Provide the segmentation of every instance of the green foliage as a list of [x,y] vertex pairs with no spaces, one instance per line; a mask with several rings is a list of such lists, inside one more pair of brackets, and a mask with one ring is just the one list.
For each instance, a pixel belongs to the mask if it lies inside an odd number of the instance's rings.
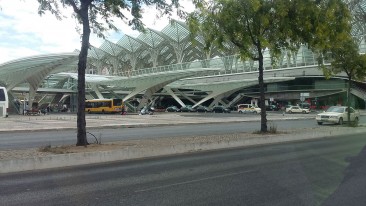
[[357,80],[364,81],[366,80],[366,54],[359,54],[357,62],[357,66],[361,69],[357,69],[356,72],[356,76]]
[[364,81],[366,74],[366,54],[359,54],[358,46],[352,38],[350,34],[342,40],[333,43],[333,46],[329,50],[330,52],[323,56],[324,60],[330,61],[332,66],[324,66],[324,64],[320,64],[320,68],[321,67],[325,76],[329,77],[343,72],[347,75],[349,80],[357,80]]
[[351,17],[346,5],[340,0],[314,1],[316,0],[296,0],[292,1],[284,0],[217,0],[213,1],[195,0],[197,10],[189,15],[188,23],[192,33],[197,34],[204,35],[207,40],[222,47],[225,42],[230,42],[237,46],[242,57],[248,57],[257,61],[258,55],[256,45],[261,44],[261,50],[270,49],[271,53],[278,56],[282,49],[285,48],[296,52],[300,45],[306,43],[313,49],[321,52],[325,52],[329,50],[335,41],[345,38],[350,30],[350,26],[349,21]]
[[[178,0],[172,0],[170,4],[163,0],[148,0],[136,1],[114,0],[38,0],[40,6],[38,11],[41,16],[46,12],[50,12],[55,15],[56,18],[60,20],[65,18],[59,8],[66,8],[71,7],[74,11],[73,17],[75,17],[82,25],[81,11],[83,3],[86,6],[89,12],[89,19],[91,30],[100,37],[105,37],[104,33],[108,30],[119,30],[114,25],[113,16],[125,22],[134,29],[141,31],[144,31],[144,25],[141,20],[143,12],[141,8],[142,5],[150,6],[154,5],[156,9],[160,10],[162,14],[170,15],[174,7],[179,8]],[[183,16],[185,13],[179,10],[179,15]],[[128,18],[127,13],[132,15],[131,19]]]
[[217,0],[210,1],[202,0],[194,0],[197,10],[189,15],[188,21],[191,32],[195,35],[199,34],[206,40],[208,46],[216,45],[223,50],[228,43],[235,45],[242,59],[249,58],[260,63],[258,68],[259,74],[260,99],[262,111],[264,111],[261,115],[261,132],[267,132],[265,108],[264,101],[263,64],[263,52],[269,49],[271,56],[272,64],[275,65],[279,60],[281,52],[285,49],[296,52],[301,44],[308,44],[310,48],[325,54],[329,49],[334,41],[344,38],[350,29],[349,21],[350,17],[349,11],[342,0],[294,0],[290,1],[286,0]]
[[[350,34],[347,36],[342,36],[342,39],[338,39],[329,50],[330,52],[323,56],[326,60],[327,59],[331,61],[331,66],[325,66],[324,64],[320,64],[324,74],[328,78],[334,75],[343,72],[347,75],[348,81],[347,90],[347,94],[350,94],[351,94],[351,80],[357,80],[364,81],[366,76],[366,58],[365,54],[359,54],[358,46],[352,38]],[[347,114],[349,120],[350,118],[350,106],[349,95],[348,95],[347,100],[348,113]],[[348,126],[352,126],[352,122],[348,122]]]
[[308,30],[312,35],[306,41],[313,50],[317,50],[324,54],[328,52],[333,47],[336,42],[343,41],[348,38],[351,30],[351,15],[349,10],[347,6],[344,1],[338,0],[329,0],[325,1],[320,1],[319,6],[317,18],[312,20],[313,22],[313,26],[312,30]]
[[332,61],[330,69],[331,69],[333,73],[337,74],[343,71],[349,76],[351,76],[351,78],[356,78],[356,70],[359,69],[358,64],[359,53],[358,52],[358,47],[354,42],[352,39],[347,39],[347,40],[335,43],[333,47],[332,49],[331,47],[331,57]]
[[[118,30],[113,23],[113,17],[126,21],[131,28],[143,31],[144,29],[144,25],[141,20],[142,14],[141,6],[144,5],[149,6],[154,5],[163,14],[170,14],[173,7],[179,8],[178,0],[172,0],[170,4],[167,3],[163,0],[145,0],[137,1],[115,0],[38,0],[39,4],[39,14],[42,15],[48,11],[55,15],[58,20],[63,18],[60,8],[66,8],[71,7],[74,11],[73,15],[79,22],[82,26],[82,39],[81,48],[79,56],[78,69],[78,93],[77,124],[77,146],[87,146],[88,144],[86,133],[85,108],[85,73],[87,62],[87,58],[89,46],[89,40],[91,31],[104,38],[104,32],[110,29]],[[132,19],[127,18],[126,13],[132,14]],[[178,9],[180,15],[184,14]],[[81,30],[77,26],[77,31]]]

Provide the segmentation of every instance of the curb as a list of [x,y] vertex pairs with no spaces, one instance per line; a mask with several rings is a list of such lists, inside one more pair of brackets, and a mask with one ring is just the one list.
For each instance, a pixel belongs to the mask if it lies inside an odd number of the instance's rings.
[[297,131],[293,131],[292,133],[276,135],[265,135],[258,137],[251,137],[243,139],[234,140],[222,140],[208,143],[200,142],[198,143],[182,144],[168,146],[142,147],[140,148],[128,147],[124,149],[116,150],[93,152],[74,153],[55,155],[50,155],[42,157],[37,157],[20,159],[0,160],[0,173],[5,173],[54,168],[74,166],[107,162],[138,159],[180,154],[204,151],[254,146],[283,143],[325,138],[327,137],[331,138],[342,135],[366,133],[366,128],[362,127],[350,131],[349,128],[329,128],[329,130],[325,130],[317,131],[317,130],[301,132]]

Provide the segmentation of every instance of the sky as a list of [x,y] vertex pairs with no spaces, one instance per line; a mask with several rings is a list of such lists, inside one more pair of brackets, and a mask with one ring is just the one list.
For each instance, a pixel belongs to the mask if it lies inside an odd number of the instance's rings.
[[[38,2],[35,0],[0,0],[0,64],[13,60],[30,56],[57,53],[72,52],[77,49],[80,50],[81,44],[80,34],[75,29],[77,24],[74,18],[71,17],[72,9],[63,10],[63,14],[67,17],[62,20],[58,20],[50,13],[40,16],[38,13]],[[169,20],[167,16],[158,18],[156,10],[152,7],[143,7],[144,12],[142,20],[146,27],[152,28],[159,31],[169,24]],[[124,34],[137,37],[140,32],[132,30],[127,24],[116,18],[115,23],[120,32],[109,31],[106,35],[106,39],[116,43]],[[90,39],[90,44],[96,47],[100,46],[104,40],[92,33]],[[191,0],[180,0],[181,4],[187,12],[193,11],[194,7]],[[179,19],[176,15],[172,15],[174,19]]]

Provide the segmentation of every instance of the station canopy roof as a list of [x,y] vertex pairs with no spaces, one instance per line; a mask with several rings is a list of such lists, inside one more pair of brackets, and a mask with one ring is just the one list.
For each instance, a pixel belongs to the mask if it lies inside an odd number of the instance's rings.
[[[91,45],[88,54],[88,72],[92,71],[93,74],[120,76],[124,76],[127,72],[147,68],[184,62],[207,59],[205,48],[206,41],[204,37],[200,35],[195,36],[196,43],[192,43],[188,27],[184,22],[176,20],[171,20],[169,24],[160,31],[155,30],[151,28],[147,28],[145,32],[141,33],[136,37],[132,37],[128,35],[124,35],[116,43],[106,40],[98,47]],[[79,52],[77,52],[33,56],[19,59],[0,64],[0,84],[8,88],[12,88],[21,83],[39,84],[49,75],[62,72],[76,72]],[[366,0],[348,0],[348,4],[353,16],[353,26],[352,35],[359,37],[360,41],[365,42],[366,26]],[[238,53],[236,49],[232,44],[227,44],[228,51],[222,52],[217,48],[213,47],[210,54],[210,58],[221,56],[227,56]],[[92,81],[98,81],[98,77],[93,79]]]

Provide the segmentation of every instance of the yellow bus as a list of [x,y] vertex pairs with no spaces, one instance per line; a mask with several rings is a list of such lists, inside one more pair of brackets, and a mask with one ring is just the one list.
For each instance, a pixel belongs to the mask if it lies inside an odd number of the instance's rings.
[[94,99],[92,100],[86,100],[85,103],[85,112],[92,113],[118,113],[122,112],[124,105],[122,99]]

